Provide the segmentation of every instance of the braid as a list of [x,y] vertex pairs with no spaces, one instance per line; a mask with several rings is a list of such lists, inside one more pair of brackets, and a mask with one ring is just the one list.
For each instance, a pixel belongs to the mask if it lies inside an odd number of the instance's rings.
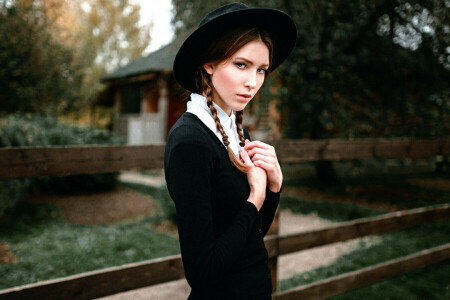
[[[213,116],[216,126],[217,130],[221,133],[223,142],[227,149],[229,157],[231,161],[236,167],[240,172],[247,173],[251,167],[245,165],[234,153],[229,145],[230,143],[217,115],[217,111],[213,105],[212,88],[210,77],[205,75],[202,70],[200,76],[202,91],[205,96],[207,100],[207,104]],[[242,132],[242,111],[236,113],[236,122],[238,129],[238,133],[241,132],[239,135],[240,141],[241,139],[240,145],[243,146],[245,145],[244,138]],[[238,125],[238,117],[240,121]]]
[[217,111],[214,106],[213,104],[212,97],[212,89],[211,87],[208,83],[205,87],[205,91],[207,102],[208,107],[209,107],[214,119],[216,126],[217,130],[221,133],[223,142],[226,147],[228,147],[230,143],[228,140],[228,137],[225,132],[223,128],[217,115]]
[[239,143],[241,147],[244,147],[245,145],[245,139],[243,133],[242,127],[243,115],[243,110],[239,111],[236,111],[235,115],[236,117],[236,122],[237,132],[239,137],[240,143]]

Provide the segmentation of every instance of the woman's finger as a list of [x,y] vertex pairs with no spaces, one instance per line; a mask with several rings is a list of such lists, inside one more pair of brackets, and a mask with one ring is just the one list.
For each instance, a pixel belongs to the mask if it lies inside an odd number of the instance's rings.
[[240,156],[244,163],[244,164],[249,165],[253,165],[253,164],[247,152],[242,148],[241,148],[240,152]]
[[251,157],[257,154],[264,155],[264,156],[268,156],[276,158],[276,155],[274,151],[269,150],[255,147],[249,150],[247,150],[248,155]]
[[262,160],[257,160],[252,163],[257,167],[259,167],[263,169],[268,173],[272,172],[275,168],[275,167],[272,163],[268,163]]
[[273,150],[275,148],[272,146],[267,144],[260,141],[250,141],[246,140],[245,147],[244,145],[245,150],[249,150],[255,147],[259,147],[260,148],[269,150]]
[[276,159],[270,156],[263,155],[259,154],[256,154],[251,158],[252,162],[259,160],[263,161],[269,164],[275,165],[276,161]]

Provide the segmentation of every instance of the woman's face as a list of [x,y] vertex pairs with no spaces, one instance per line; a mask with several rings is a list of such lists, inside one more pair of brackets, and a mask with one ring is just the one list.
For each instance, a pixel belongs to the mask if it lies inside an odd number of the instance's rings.
[[266,71],[269,66],[269,48],[261,41],[253,41],[240,48],[230,59],[216,63],[208,63],[203,66],[210,76],[213,87],[213,101],[218,105],[230,116],[232,110],[237,111],[243,110],[245,107],[255,95],[262,85],[264,81]]

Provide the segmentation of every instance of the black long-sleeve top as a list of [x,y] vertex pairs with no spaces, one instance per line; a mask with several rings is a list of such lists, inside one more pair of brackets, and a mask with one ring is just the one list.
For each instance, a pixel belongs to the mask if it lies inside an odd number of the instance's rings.
[[[250,193],[250,188],[245,174],[241,173],[231,162],[226,149],[216,135],[193,114],[186,112],[182,116],[170,130],[165,150],[164,164],[167,187],[176,207],[181,252],[186,278],[192,289],[188,299],[270,299],[271,289],[270,270],[267,263],[268,255],[263,239],[271,224],[279,201],[279,193],[274,193],[267,189],[265,201],[259,212],[255,205],[247,201]],[[248,134],[244,129],[245,137],[249,138]]]

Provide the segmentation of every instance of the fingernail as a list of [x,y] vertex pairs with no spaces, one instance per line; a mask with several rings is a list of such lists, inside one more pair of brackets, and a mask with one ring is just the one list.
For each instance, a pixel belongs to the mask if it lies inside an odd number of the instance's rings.
[[245,141],[245,144],[248,144],[249,140],[247,138]]

